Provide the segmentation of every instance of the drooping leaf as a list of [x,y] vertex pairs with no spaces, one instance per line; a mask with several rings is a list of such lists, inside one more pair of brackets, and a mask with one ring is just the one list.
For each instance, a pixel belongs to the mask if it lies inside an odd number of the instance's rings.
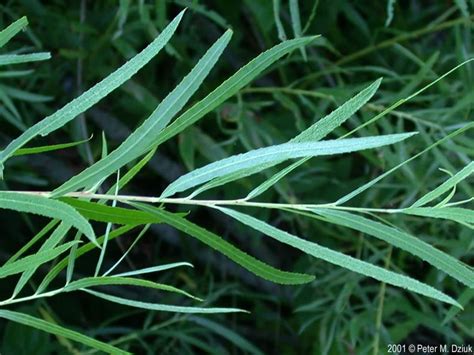
[[329,209],[315,209],[314,212],[326,218],[329,222],[347,227],[378,238],[396,247],[404,250],[416,256],[468,286],[474,287],[474,272],[458,260],[451,256],[435,248],[429,244],[407,233],[397,229],[369,219],[344,211]]
[[174,215],[169,212],[144,204],[138,204],[134,203],[133,205],[142,210],[155,214],[163,220],[163,222],[195,238],[226,256],[246,269],[256,275],[269,281],[281,284],[301,284],[311,282],[315,276],[289,272],[279,270],[268,265],[242,251],[223,239],[217,235],[191,222],[184,218]]
[[461,307],[453,298],[430,286],[414,279],[385,269],[319,245],[313,242],[307,241],[270,225],[254,217],[226,208],[218,207],[222,212],[234,218],[242,223],[271,237],[283,243],[291,246],[302,251],[307,254],[352,271],[401,288],[430,297],[434,299]]

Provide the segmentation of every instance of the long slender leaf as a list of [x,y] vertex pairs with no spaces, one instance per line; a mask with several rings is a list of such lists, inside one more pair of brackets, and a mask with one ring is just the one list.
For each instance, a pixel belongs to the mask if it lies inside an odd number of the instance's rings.
[[[43,252],[55,248],[61,241],[65,237],[71,226],[63,222],[56,229],[51,235],[43,244],[39,250],[39,252]],[[15,287],[12,297],[16,297],[21,291],[26,284],[30,279],[37,269],[37,267],[31,267],[23,273],[20,278]]]
[[38,154],[46,152],[60,150],[69,148],[74,147],[89,141],[90,139],[91,138],[83,140],[72,142],[53,145],[42,146],[38,147],[24,148],[19,149],[12,155],[17,156],[30,155],[34,154]]
[[162,130],[176,114],[180,111],[195,92],[212,69],[229,42],[232,35],[232,31],[228,30],[205,54],[191,71],[171,93],[160,103],[152,114],[145,121],[142,125],[138,128],[115,150],[108,155],[68,181],[54,191],[52,196],[58,196],[85,186],[89,184],[100,180],[108,176],[132,160],[138,157],[152,148],[154,144],[159,137]]
[[40,52],[42,53],[22,54],[8,54],[0,55],[0,66],[16,64],[28,63],[33,62],[47,60],[51,58],[51,54],[47,52]]
[[[60,261],[51,269],[37,288],[37,293],[43,292],[49,285],[60,273],[64,268],[68,267],[69,263],[69,257],[65,257]],[[135,225],[127,225],[118,228],[109,234],[109,240],[114,239],[122,235],[136,227]],[[82,246],[75,251],[74,256],[74,260],[75,260],[90,251],[95,249],[95,245],[91,242]],[[96,240],[99,244],[103,242],[104,236],[102,236]]]
[[169,139],[182,131],[216,108],[247,85],[277,60],[294,50],[302,46],[306,46],[319,36],[305,37],[286,41],[262,53],[248,63],[220,85],[203,99],[197,103],[179,117],[163,131],[158,140],[157,145]]
[[[32,126],[21,135],[10,143],[0,154],[0,164],[2,164],[20,148],[36,136],[40,135],[44,136],[61,127],[91,107],[118,87],[133,76],[140,69],[145,65],[163,48],[173,35],[185,11],[183,11],[168,25],[158,37],[141,52],[121,67],[112,73],[106,78],[92,87],[77,98],[68,103],[64,107]],[[0,56],[0,66],[2,62],[2,56]]]
[[179,178],[169,185],[162,194],[161,197],[167,197],[219,177],[246,170],[269,163],[280,162],[285,160],[310,156],[325,156],[351,152],[383,146],[399,142],[412,136],[416,133],[406,133],[404,134],[384,135],[375,137],[353,138],[338,140],[332,140],[310,143],[287,143],[258,149],[245,153],[226,158],[197,169]]
[[313,242],[310,242],[290,234],[253,217],[231,209],[219,207],[222,212],[234,218],[244,224],[269,236],[283,243],[291,246],[317,258],[369,277],[373,278],[382,282],[418,293],[437,300],[461,307],[454,299],[430,286],[411,278],[385,269],[321,246]]
[[12,38],[19,32],[25,28],[28,24],[28,19],[24,16],[12,23],[0,32],[0,48],[4,46]]
[[133,203],[133,205],[140,209],[157,215],[164,220],[163,222],[195,238],[221,253],[254,274],[269,281],[281,284],[301,284],[310,282],[314,280],[314,276],[310,275],[288,272],[279,270],[272,267],[247,254],[234,246],[217,235],[181,217],[174,215],[169,212],[147,205]]
[[243,312],[248,312],[244,310],[236,308],[206,308],[198,307],[178,306],[146,302],[136,301],[115,296],[95,291],[89,290],[83,290],[86,292],[99,298],[105,299],[105,300],[116,303],[132,307],[157,311],[163,311],[167,312],[195,314],[195,313],[206,314],[226,313]]
[[21,273],[31,268],[35,268],[55,258],[62,253],[67,250],[73,245],[77,242],[69,242],[53,249],[36,253],[36,254],[24,257],[1,267],[0,268],[0,278],[4,278],[8,276],[16,274]]
[[65,203],[47,198],[42,196],[10,192],[0,191],[0,209],[7,209],[40,215],[61,220],[75,227],[85,235],[93,242],[96,243],[95,235],[91,226],[87,220],[73,208]]
[[407,233],[381,223],[370,220],[364,217],[352,214],[348,212],[329,209],[315,209],[314,212],[326,218],[329,222],[347,227],[370,235],[380,239],[394,246],[404,250],[420,258],[468,286],[474,287],[474,272],[458,260],[451,256],[433,247],[429,244]]
[[187,262],[175,262],[177,263],[172,263],[161,265],[146,268],[135,270],[113,275],[114,276],[126,276],[143,275],[143,274],[156,272],[163,271],[183,266],[193,267],[193,265]]
[[404,213],[412,215],[434,218],[446,219],[454,221],[463,224],[474,224],[474,210],[456,207],[445,207],[435,208],[419,207],[417,208],[412,208],[404,209],[403,212]]
[[474,161],[467,165],[461,170],[436,188],[422,197],[414,203],[411,207],[419,207],[423,206],[442,195],[444,193],[456,186],[460,181],[462,181],[474,173]]
[[172,286],[164,284],[157,283],[147,280],[140,279],[128,277],[110,276],[101,276],[99,277],[88,277],[69,283],[64,289],[64,291],[68,292],[90,287],[99,286],[119,285],[136,286],[150,288],[165,291],[178,293],[197,300],[202,300],[182,290]]
[[52,334],[72,340],[110,354],[132,354],[127,352],[106,343],[94,339],[77,332],[46,321],[29,315],[17,312],[5,310],[0,310],[0,317],[18,323]]

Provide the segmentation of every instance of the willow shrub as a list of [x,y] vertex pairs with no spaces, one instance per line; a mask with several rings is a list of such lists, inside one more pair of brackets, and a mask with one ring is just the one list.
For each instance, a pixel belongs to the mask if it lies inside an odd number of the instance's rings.
[[[246,312],[238,308],[200,306],[202,300],[177,287],[145,280],[139,275],[191,265],[183,262],[154,266],[118,274],[113,272],[129,251],[110,269],[103,271],[102,262],[110,241],[133,229],[140,229],[136,243],[152,223],[168,224],[214,249],[257,276],[278,284],[293,285],[309,283],[315,279],[313,275],[280,270],[247,254],[215,233],[192,222],[183,214],[170,212],[167,207],[172,204],[196,205],[215,210],[232,218],[246,226],[308,255],[395,287],[461,308],[459,303],[444,292],[410,277],[328,248],[278,228],[245,212],[245,207],[275,209],[299,214],[358,231],[401,249],[421,259],[470,288],[474,287],[474,272],[469,266],[398,227],[384,222],[379,215],[393,214],[446,219],[473,228],[474,211],[462,207],[464,201],[451,202],[456,186],[474,171],[474,162],[468,164],[433,190],[420,198],[411,207],[386,209],[346,206],[347,202],[399,168],[472,126],[466,125],[333,203],[313,204],[258,202],[259,196],[313,157],[350,153],[402,143],[417,133],[412,132],[364,137],[354,136],[359,129],[380,119],[397,107],[416,96],[432,84],[401,100],[339,139],[329,140],[325,138],[353,115],[373,97],[382,82],[380,78],[286,143],[253,150],[217,161],[196,169],[180,177],[169,185],[160,196],[152,197],[121,195],[120,190],[144,167],[160,145],[189,127],[238,93],[279,59],[298,49],[305,55],[305,47],[312,45],[316,37],[300,37],[284,41],[253,59],[206,96],[192,105],[187,104],[216,64],[232,37],[232,31],[228,30],[212,45],[180,83],[164,98],[146,120],[138,127],[114,150],[109,153],[104,149],[102,158],[52,191],[0,191],[0,208],[45,216],[52,220],[0,268],[0,278],[16,275],[18,280],[11,297],[0,302],[0,317],[70,339],[109,353],[126,353],[116,347],[43,319],[5,309],[11,305],[70,292],[84,292],[107,301],[141,309],[182,313],[215,313]],[[8,160],[16,155],[37,154],[78,145],[84,142],[27,148],[23,147],[37,136],[45,136],[69,123],[129,79],[163,49],[173,36],[183,16],[183,11],[145,49],[97,84],[57,111],[27,129],[0,152],[0,170],[8,169]],[[242,198],[230,200],[206,200],[195,198],[201,193],[260,172],[277,165],[282,168]],[[181,294],[195,304],[186,306],[143,302],[97,291],[97,287],[106,285],[119,287],[136,286]],[[77,277],[73,270],[78,258],[98,248],[102,250],[93,275]],[[49,59],[49,53],[7,54],[0,56],[0,66]],[[39,267],[52,262],[52,266],[33,294],[24,296],[21,292]],[[0,47],[28,24],[25,17],[0,32]],[[114,175],[117,181],[107,193],[96,193],[105,180]],[[90,221],[106,223],[105,234],[97,237]],[[51,289],[51,282],[58,279],[65,268],[66,274],[63,287]],[[66,237],[70,230],[75,230],[75,237],[68,241]],[[37,252],[28,254],[33,245],[39,246]],[[121,227],[112,230],[112,223]],[[174,197],[182,192],[186,197]],[[127,207],[117,207],[117,202]]]

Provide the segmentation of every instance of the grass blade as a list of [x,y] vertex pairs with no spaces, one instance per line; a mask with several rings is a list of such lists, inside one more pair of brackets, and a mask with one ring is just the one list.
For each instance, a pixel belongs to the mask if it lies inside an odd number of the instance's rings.
[[257,166],[266,166],[266,164],[281,162],[290,159],[312,156],[325,156],[351,152],[378,147],[395,143],[413,136],[416,133],[407,133],[403,134],[385,135],[375,137],[353,138],[341,140],[329,140],[320,142],[308,143],[287,143],[258,149],[245,153],[229,157],[197,169],[179,178],[169,185],[162,194],[161,197],[167,197],[177,193],[207,182],[213,179],[251,169]]

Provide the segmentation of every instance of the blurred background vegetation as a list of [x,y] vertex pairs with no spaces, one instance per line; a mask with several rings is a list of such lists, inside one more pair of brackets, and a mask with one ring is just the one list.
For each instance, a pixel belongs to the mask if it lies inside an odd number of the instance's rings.
[[[9,52],[51,51],[52,60],[15,66],[16,74],[0,75],[0,143],[3,147],[23,130],[60,107],[109,74],[149,43],[184,6],[189,9],[178,31],[165,50],[131,80],[57,134],[35,141],[35,145],[54,144],[94,137],[78,148],[12,160],[1,189],[50,190],[92,163],[101,155],[101,133],[105,133],[110,150],[119,144],[194,65],[197,59],[228,27],[234,30],[232,41],[194,99],[198,100],[256,55],[289,37],[318,34],[324,36],[303,51],[296,51],[273,66],[267,73],[196,125],[161,147],[150,163],[122,193],[156,196],[172,180],[192,169],[233,154],[286,141],[380,77],[385,78],[375,98],[332,136],[340,136],[472,56],[472,1],[298,1],[245,0],[239,1],[138,0],[71,1],[7,0],[0,5],[0,28],[26,14],[31,25],[4,48]],[[219,306],[239,306],[252,314],[193,316],[136,310],[104,302],[84,294],[66,294],[59,299],[44,299],[16,308],[71,327],[139,354],[195,353],[354,354],[386,352],[388,343],[459,344],[474,342],[474,308],[469,301],[473,293],[418,259],[355,231],[294,215],[265,210],[253,212],[267,221],[324,245],[407,274],[457,297],[463,294],[465,310],[451,317],[447,305],[414,295],[308,257],[266,238],[210,210],[190,208],[191,218],[274,266],[316,275],[316,281],[304,286],[279,286],[257,278],[235,264],[169,227],[153,225],[128,257],[123,267],[135,268],[177,261],[189,261],[196,267],[152,276],[154,281],[173,283]],[[361,136],[417,130],[420,135],[393,147],[362,153],[313,159],[261,197],[264,201],[332,202],[465,124],[473,121],[473,64],[468,64],[385,118],[358,131]],[[351,202],[355,205],[377,208],[406,206],[447,178],[446,172],[456,172],[474,157],[472,129],[423,155]],[[386,219],[472,266],[473,230],[447,221],[390,215]],[[0,321],[0,354],[80,353],[80,346],[16,324]],[[7,259],[46,223],[44,219],[2,211],[0,263]],[[209,198],[239,198],[266,176],[261,174],[203,194]],[[104,265],[112,265],[140,232],[135,229],[110,246]],[[156,299],[168,303],[181,303],[175,294],[119,290],[138,299]],[[91,273],[99,254],[90,253],[75,272]],[[466,180],[457,187],[459,196],[473,196],[472,180]],[[8,297],[12,290],[1,287],[1,297]]]

